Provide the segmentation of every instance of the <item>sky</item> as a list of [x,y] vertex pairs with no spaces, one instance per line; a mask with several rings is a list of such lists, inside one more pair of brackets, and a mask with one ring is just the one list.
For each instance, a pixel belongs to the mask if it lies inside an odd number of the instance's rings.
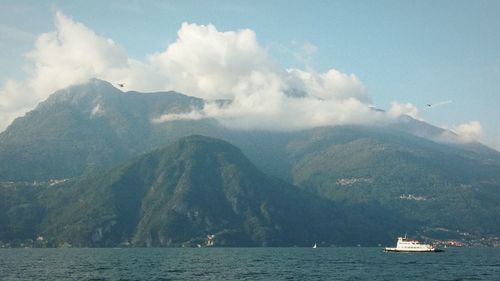
[[[203,112],[192,112],[185,116],[159,116],[154,122],[165,122],[171,119],[216,117],[229,126],[255,128],[265,125],[269,128],[300,129],[310,126],[367,122],[407,114],[440,127],[451,129],[468,141],[478,140],[500,150],[500,52],[500,1],[489,0],[467,1],[407,1],[403,0],[385,1],[14,1],[0,0],[0,130],[4,129],[14,118],[22,115],[56,90],[95,76],[108,80],[125,82],[128,90],[152,91],[159,90],[174,90],[208,99],[226,98],[235,100],[233,107],[222,109],[208,106]],[[372,106],[386,110],[389,116],[380,116],[367,109]],[[299,97],[290,97],[290,89],[299,89]]]

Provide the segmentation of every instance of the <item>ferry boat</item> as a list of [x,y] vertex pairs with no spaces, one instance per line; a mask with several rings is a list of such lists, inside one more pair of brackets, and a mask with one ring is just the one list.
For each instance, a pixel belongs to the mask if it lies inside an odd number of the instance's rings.
[[418,242],[420,241],[409,239],[406,235],[403,237],[398,237],[397,243],[396,247],[386,247],[384,248],[384,252],[442,252],[443,250],[437,248],[430,244],[425,244]]

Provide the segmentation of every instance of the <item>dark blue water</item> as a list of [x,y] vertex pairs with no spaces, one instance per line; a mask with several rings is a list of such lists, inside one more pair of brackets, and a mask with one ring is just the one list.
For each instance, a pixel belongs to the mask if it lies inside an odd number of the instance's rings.
[[227,280],[457,280],[500,280],[500,249],[480,249],[460,248],[448,249],[443,253],[383,253],[379,248],[201,248],[169,248],[165,249],[0,249],[0,280]]

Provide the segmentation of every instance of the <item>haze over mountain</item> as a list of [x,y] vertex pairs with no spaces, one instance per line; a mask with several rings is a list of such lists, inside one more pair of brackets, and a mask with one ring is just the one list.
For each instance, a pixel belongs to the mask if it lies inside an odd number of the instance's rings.
[[[228,129],[212,118],[180,118],[203,108],[207,101],[173,92],[155,93],[122,92],[105,81],[94,79],[87,83],[58,91],[25,116],[17,119],[0,135],[0,181],[17,183],[2,183],[3,219],[9,227],[0,231],[8,240],[22,233],[27,237],[42,233],[55,237],[55,243],[71,240],[74,245],[110,246],[128,241],[138,245],[162,246],[195,243],[210,231],[220,233],[228,245],[287,245],[309,243],[316,239],[336,244],[379,243],[397,231],[414,231],[427,236],[434,229],[467,232],[479,236],[500,235],[496,219],[500,213],[500,153],[478,143],[462,143],[452,136],[446,137],[450,132],[406,116],[376,125],[347,125],[288,131]],[[217,163],[218,156],[209,156],[212,162],[201,164],[197,162],[201,156],[189,154],[190,169],[184,170],[168,161],[184,158],[182,142],[143,156],[133,161],[129,160],[193,134],[209,136],[227,141],[239,148],[250,161],[246,160],[235,147],[212,139],[190,138],[188,147],[201,145],[189,153],[233,155],[229,159]],[[233,204],[225,201],[245,197],[250,189],[258,195],[248,202],[249,218],[242,215]],[[276,226],[299,224],[308,228],[306,217],[319,228],[310,233],[298,232],[296,239],[287,235],[296,229],[279,230]],[[219,213],[206,212],[207,221],[222,220],[212,224],[198,220],[191,214],[195,210],[232,205]],[[33,186],[23,182],[58,180],[72,178],[61,186],[39,183],[47,188],[41,193],[32,190]],[[237,183],[219,184],[230,181],[225,164],[237,166],[236,172],[248,186]],[[207,182],[221,201],[201,200],[208,195],[199,182]],[[245,229],[244,224],[256,217],[260,234]],[[176,210],[172,204],[182,204],[180,221],[167,210]],[[297,215],[300,223],[283,218],[283,212]],[[355,226],[365,225],[366,229],[345,228],[348,221],[357,222]],[[299,202],[308,202],[303,209],[288,209]],[[81,223],[90,217],[97,219],[83,229]],[[271,219],[262,221],[263,212],[270,212]],[[327,237],[337,229],[347,229],[333,237]],[[171,201],[176,193],[183,194],[177,203]],[[185,199],[188,194],[199,194],[193,201]],[[257,211],[264,202],[272,209]],[[178,233],[170,231],[178,222],[181,226]],[[161,194],[155,194],[155,184],[161,185]],[[79,212],[82,201],[88,213]],[[364,233],[373,233],[376,238],[370,239]],[[147,199],[150,192],[158,201]],[[63,231],[58,229],[62,224],[69,227]],[[230,101],[217,101],[222,107]],[[281,193],[285,194],[282,202],[277,199]],[[269,193],[262,186],[272,186]],[[306,194],[317,194],[322,200]],[[117,166],[107,174],[102,172]],[[231,189],[236,195],[226,195]],[[195,240],[181,240],[185,236]],[[99,239],[88,239],[96,234]],[[378,225],[386,227],[385,233]]]

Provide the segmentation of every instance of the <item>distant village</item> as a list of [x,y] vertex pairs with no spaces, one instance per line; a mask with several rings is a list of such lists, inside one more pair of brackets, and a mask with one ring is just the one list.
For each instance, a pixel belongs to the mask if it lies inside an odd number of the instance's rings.
[[[491,236],[489,237],[475,238],[467,233],[463,233],[466,238],[460,239],[433,239],[428,237],[422,236],[423,240],[424,240],[440,247],[448,248],[449,247],[463,247],[480,248],[485,247],[496,248],[500,248],[500,237]],[[22,240],[16,239],[10,242],[0,241],[0,248],[69,248],[73,247],[70,243],[66,242],[55,244],[49,242],[43,236],[39,236],[35,239]],[[207,235],[206,243],[201,244],[197,244],[193,247],[216,247],[216,242],[215,235]],[[128,248],[132,246],[129,242],[120,244],[119,248]],[[322,245],[322,247],[329,247],[326,245]],[[330,247],[339,247],[334,245],[333,245]]]

